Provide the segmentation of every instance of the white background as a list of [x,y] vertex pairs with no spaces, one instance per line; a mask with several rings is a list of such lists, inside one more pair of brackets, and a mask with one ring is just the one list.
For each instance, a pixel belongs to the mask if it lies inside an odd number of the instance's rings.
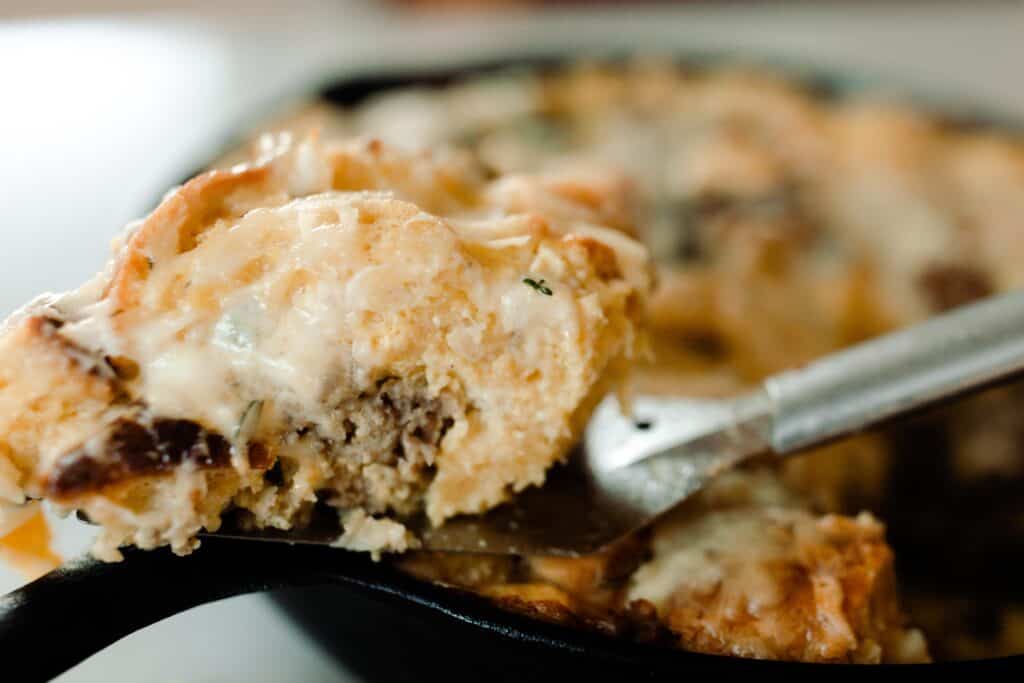
[[[66,1],[0,2],[0,168],[0,317],[39,292],[73,287],[101,267],[109,240],[124,223],[148,211],[163,191],[214,153],[232,130],[333,76],[377,65],[450,61],[504,50],[644,45],[657,48],[728,49],[882,77],[958,102],[975,102],[1024,118],[1024,4],[1013,2],[801,3],[640,8],[587,12],[421,15],[362,1],[224,2],[102,2],[81,4]],[[262,597],[250,596],[200,608],[139,632],[59,678],[62,683],[137,681],[351,681]],[[86,533],[70,521],[60,525],[60,549],[77,553]],[[0,591],[15,587],[20,579],[0,566]]]

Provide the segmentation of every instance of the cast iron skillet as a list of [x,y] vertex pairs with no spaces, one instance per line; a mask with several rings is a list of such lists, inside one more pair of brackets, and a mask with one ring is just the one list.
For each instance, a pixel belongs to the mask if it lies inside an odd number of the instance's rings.
[[[785,676],[790,679],[851,678],[908,673],[987,675],[997,670],[1024,670],[1024,657],[932,665],[863,667],[755,661],[699,654],[632,642],[536,620],[498,608],[489,601],[469,593],[420,581],[363,555],[321,547],[280,545],[207,537],[199,550],[186,558],[175,557],[166,549],[147,551],[127,550],[125,561],[114,565],[85,560],[60,569],[0,599],[0,679],[13,682],[47,680],[132,632],[197,605],[245,593],[275,590],[274,600],[349,669],[371,681],[471,680],[476,681],[577,680],[678,680],[689,675]],[[412,85],[443,85],[473,75],[514,66],[549,67],[565,62],[563,57],[505,60],[446,70],[350,79],[325,87],[322,96],[340,105],[351,105],[387,89]],[[1020,552],[1015,548],[1002,568],[1000,586],[1017,583]],[[833,78],[803,80],[826,98],[842,89]]]
[[[485,622],[470,620],[437,620],[434,614],[411,608],[402,601],[379,602],[370,594],[312,587],[275,593],[274,600],[348,668],[372,680],[422,680],[427,672],[445,676],[456,670],[470,679],[506,681],[567,675],[661,679],[695,673],[740,673],[816,677],[821,674],[863,676],[864,668],[848,666],[753,662],[614,642],[511,615],[475,600],[475,615],[486,613]],[[949,407],[933,410],[885,432],[895,451],[907,456],[895,459],[881,513],[898,556],[898,573],[904,584],[971,600],[970,617],[984,631],[1007,601],[1024,601],[1024,540],[1004,532],[1024,517],[1024,480],[997,479],[966,486],[953,475],[953,457],[945,431]],[[400,87],[441,87],[482,75],[517,69],[546,70],[564,67],[571,57],[552,54],[491,60],[447,68],[392,70],[329,82],[319,93],[322,99],[342,107],[355,106],[369,97]],[[1005,133],[1024,133],[1019,121],[979,111],[970,103],[953,103],[911,93],[912,101],[946,127],[964,130],[990,129]],[[795,82],[823,100],[838,99],[861,90],[875,90],[880,83],[819,71],[798,64],[768,61],[770,69],[792,75]],[[995,660],[935,664],[922,667],[872,667],[870,672],[983,672],[995,668],[1024,670],[1024,655]],[[726,61],[718,54],[689,52],[681,61],[682,68],[702,68]],[[467,644],[465,648],[452,647],[452,636]],[[529,636],[540,633],[551,634],[539,642]]]

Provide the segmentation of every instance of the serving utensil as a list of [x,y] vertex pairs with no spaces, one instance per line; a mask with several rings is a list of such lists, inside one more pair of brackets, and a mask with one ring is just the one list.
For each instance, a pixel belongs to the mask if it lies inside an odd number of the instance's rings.
[[[484,515],[456,518],[435,529],[420,519],[406,520],[426,549],[442,551],[553,555],[575,555],[593,552],[638,529],[700,490],[718,475],[755,456],[767,453],[787,456],[1012,377],[1024,370],[1024,292],[1014,292],[975,303],[824,357],[808,365],[770,377],[750,393],[722,401],[642,396],[633,401],[631,417],[625,416],[613,396],[600,404],[586,429],[584,442],[565,465],[554,469],[543,486],[523,491],[510,502]],[[297,543],[333,544],[340,535],[336,514],[323,515],[306,529],[286,532],[245,530],[229,523],[216,535]]]

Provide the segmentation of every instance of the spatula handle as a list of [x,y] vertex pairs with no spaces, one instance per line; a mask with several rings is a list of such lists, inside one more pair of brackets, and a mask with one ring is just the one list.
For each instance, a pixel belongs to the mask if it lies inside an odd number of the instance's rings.
[[1019,291],[970,305],[825,357],[805,367],[780,374],[766,380],[764,387],[773,404],[772,448],[779,453],[787,453],[868,428],[883,421],[983,387],[1024,372],[1024,291]]

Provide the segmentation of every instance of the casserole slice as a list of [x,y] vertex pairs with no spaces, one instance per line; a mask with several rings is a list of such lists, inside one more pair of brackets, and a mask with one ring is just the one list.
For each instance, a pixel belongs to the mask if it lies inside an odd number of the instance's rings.
[[66,509],[79,509],[103,528],[93,553],[114,561],[122,544],[191,551],[200,529],[216,530],[223,512],[237,508],[252,525],[287,529],[302,523],[318,499],[339,508],[346,530],[341,545],[375,552],[406,549],[416,543],[399,520],[422,513],[436,524],[455,514],[483,512],[526,486],[542,484],[547,468],[564,457],[600,396],[617,385],[642,343],[639,327],[651,278],[645,248],[620,232],[602,227],[601,208],[578,198],[592,196],[564,177],[489,178],[467,158],[456,154],[401,153],[372,140],[323,145],[283,137],[263,140],[258,162],[203,174],[169,193],[157,209],[117,240],[107,269],[74,293],[40,298],[11,317],[0,332],[0,498],[11,504],[43,497]]

